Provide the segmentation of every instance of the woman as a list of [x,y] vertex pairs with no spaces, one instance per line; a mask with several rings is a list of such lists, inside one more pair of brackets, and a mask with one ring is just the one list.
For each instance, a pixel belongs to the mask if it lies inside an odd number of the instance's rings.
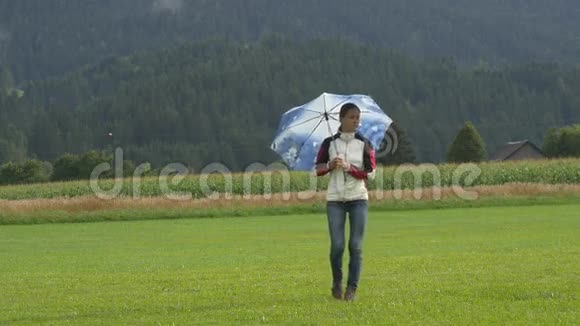
[[334,298],[341,299],[343,294],[342,279],[342,260],[345,244],[345,225],[347,212],[349,217],[350,233],[348,246],[350,255],[349,271],[346,291],[343,298],[348,301],[354,300],[359,281],[362,261],[362,242],[368,214],[368,193],[365,180],[374,178],[375,162],[375,153],[371,143],[356,131],[359,126],[360,118],[360,110],[354,103],[347,103],[340,108],[340,125],[338,133],[324,140],[318,153],[316,165],[317,176],[330,175],[327,196],[327,212],[328,224],[331,242],[330,255],[333,282],[331,291]]

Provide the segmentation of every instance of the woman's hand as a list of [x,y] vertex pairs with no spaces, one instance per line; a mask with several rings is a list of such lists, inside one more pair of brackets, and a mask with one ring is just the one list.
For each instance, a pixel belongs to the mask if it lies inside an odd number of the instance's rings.
[[330,170],[335,170],[333,169],[339,168],[343,170],[348,171],[350,168],[350,163],[347,162],[340,157],[338,157],[330,161],[328,166]]
[[337,168],[342,168],[344,161],[339,157],[337,157],[335,158],[329,162],[328,166],[329,170],[333,170]]

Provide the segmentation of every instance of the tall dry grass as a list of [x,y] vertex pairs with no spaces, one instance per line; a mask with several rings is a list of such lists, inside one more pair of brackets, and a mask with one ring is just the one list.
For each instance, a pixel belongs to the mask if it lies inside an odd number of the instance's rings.
[[[41,211],[56,211],[75,212],[98,211],[125,209],[178,209],[182,208],[193,209],[214,209],[225,208],[230,209],[260,207],[288,207],[299,204],[319,203],[324,202],[326,194],[323,190],[318,192],[302,192],[273,194],[269,197],[262,195],[254,195],[248,196],[221,194],[218,198],[212,199],[208,198],[202,199],[175,200],[162,197],[133,198],[129,197],[122,197],[106,200],[91,196],[66,198],[16,200],[0,200],[0,212],[9,213],[21,213]],[[477,198],[495,197],[493,196],[510,197],[559,196],[580,195],[580,185],[557,184],[512,183],[498,186],[478,186],[469,188],[464,190],[477,194]],[[461,199],[451,187],[444,187],[440,188],[424,188],[418,199],[415,190],[407,189],[399,191],[369,191],[369,200],[377,202],[403,200],[408,201],[412,200],[427,201],[454,198]]]

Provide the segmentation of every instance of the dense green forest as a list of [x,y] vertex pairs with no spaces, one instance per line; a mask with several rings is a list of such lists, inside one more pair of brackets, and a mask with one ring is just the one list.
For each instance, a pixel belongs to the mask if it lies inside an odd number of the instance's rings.
[[460,68],[450,59],[418,61],[395,51],[355,44],[342,40],[295,41],[272,36],[258,43],[237,42],[220,40],[189,44],[156,51],[145,51],[131,56],[111,58],[60,77],[27,83],[20,87],[24,94],[6,89],[0,92],[0,162],[28,158],[54,160],[65,152],[80,153],[95,149],[123,147],[126,157],[137,164],[147,161],[155,167],[171,162],[180,162],[198,170],[207,163],[220,162],[237,171],[254,162],[268,163],[277,159],[269,147],[281,114],[293,106],[307,102],[324,92],[370,94],[407,133],[419,162],[443,160],[450,144],[465,121],[472,121],[486,143],[489,154],[506,141],[529,139],[541,145],[548,129],[571,124],[580,120],[580,69],[552,64],[507,65],[494,70],[484,67]]
[[0,0],[0,64],[9,65],[17,82],[58,75],[111,56],[128,55],[141,50],[166,47],[213,37],[227,37],[233,40],[253,42],[268,34],[274,33],[298,39],[331,38],[339,36],[351,41],[402,50],[415,58],[452,57],[456,62],[474,64],[481,60],[494,64],[533,62],[556,62],[575,63],[580,56],[580,3],[576,0],[458,0],[360,0],[355,2],[344,0],[304,0],[282,1],[260,0],[43,0]]

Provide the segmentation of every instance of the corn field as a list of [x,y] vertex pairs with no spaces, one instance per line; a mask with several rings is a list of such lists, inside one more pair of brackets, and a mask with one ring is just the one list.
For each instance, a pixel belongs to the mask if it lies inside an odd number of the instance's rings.
[[[170,196],[182,198],[202,198],[210,196],[222,196],[226,194],[245,195],[243,194],[261,195],[270,193],[295,192],[326,189],[328,177],[315,177],[312,173],[282,171],[227,174],[215,174],[179,176],[171,176],[166,178],[150,177],[139,179],[128,178],[116,180],[112,179],[97,180],[93,185],[87,180],[79,181],[10,186],[0,187],[0,199],[8,200],[92,196],[110,196],[147,197]],[[554,160],[507,162],[489,162],[459,165],[453,164],[432,165],[428,164],[377,168],[375,179],[368,182],[369,190],[381,189],[386,190],[457,186],[466,187],[484,185],[500,185],[510,183],[580,184],[580,159],[560,159]]]

